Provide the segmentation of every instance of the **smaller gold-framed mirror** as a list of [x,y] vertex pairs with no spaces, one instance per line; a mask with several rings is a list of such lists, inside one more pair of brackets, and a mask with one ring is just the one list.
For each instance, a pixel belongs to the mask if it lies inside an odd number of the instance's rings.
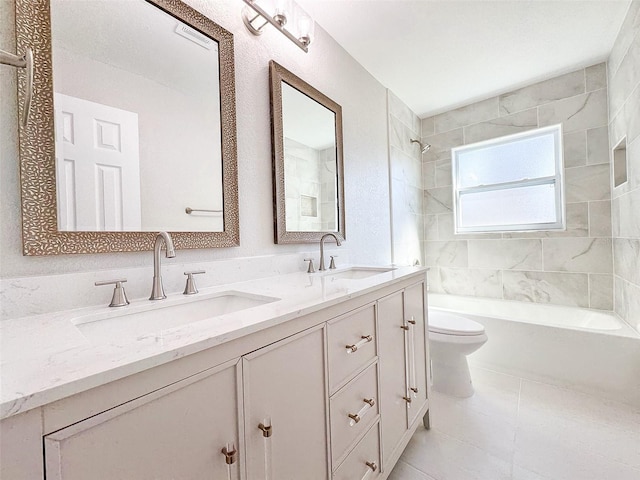
[[345,240],[345,222],[343,157],[342,110],[340,105],[274,61],[270,61],[270,82],[274,200],[274,241],[279,244],[292,243],[310,243],[319,241],[324,234],[333,233],[341,240]]

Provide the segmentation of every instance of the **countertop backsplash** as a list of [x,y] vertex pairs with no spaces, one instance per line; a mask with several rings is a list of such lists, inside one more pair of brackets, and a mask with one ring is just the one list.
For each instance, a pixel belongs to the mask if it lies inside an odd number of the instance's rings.
[[[129,299],[147,298],[151,292],[153,272],[152,252],[149,252],[149,266],[125,269],[79,272],[55,275],[6,278],[0,279],[0,320],[10,319],[91,306],[108,305],[112,294],[112,286],[93,286],[96,281],[107,280],[128,279],[124,286]],[[317,268],[319,254],[314,246],[308,252],[278,255],[269,255],[204,262],[179,263],[180,250],[175,258],[171,259],[162,258],[162,274],[165,291],[169,293],[183,292],[186,278],[183,272],[193,270],[203,270],[207,272],[196,277],[198,288],[204,288],[291,273],[306,271],[307,265],[304,258],[313,258]],[[341,248],[335,252],[339,254],[338,266],[349,264],[349,255],[347,249]],[[333,250],[326,250],[331,254]]]

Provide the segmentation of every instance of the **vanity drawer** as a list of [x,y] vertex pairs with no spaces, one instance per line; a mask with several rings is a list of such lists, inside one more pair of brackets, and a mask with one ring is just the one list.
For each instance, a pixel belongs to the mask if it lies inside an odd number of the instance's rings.
[[347,451],[359,437],[363,435],[378,418],[379,408],[377,374],[377,363],[374,363],[330,399],[331,448],[332,452],[332,460],[334,465],[343,458]]
[[372,480],[379,477],[381,460],[380,451],[380,444],[379,423],[375,423],[370,429],[362,440],[349,454],[345,460],[334,472],[332,480]]
[[330,392],[333,393],[342,385],[356,372],[372,360],[377,354],[376,340],[375,305],[371,304],[332,320],[328,325],[328,348]]

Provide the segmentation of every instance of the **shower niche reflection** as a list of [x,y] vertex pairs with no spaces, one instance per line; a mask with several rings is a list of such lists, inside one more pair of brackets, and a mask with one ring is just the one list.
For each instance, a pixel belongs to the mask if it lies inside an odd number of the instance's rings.
[[283,82],[282,88],[283,141],[284,145],[286,224],[287,231],[297,232],[310,231],[337,231],[337,193],[335,119],[334,113],[301,92]]
[[342,159],[342,128],[341,107],[336,103],[289,71],[272,61],[270,65],[271,86],[274,176],[274,195],[275,239],[276,243],[298,243],[318,241],[323,234],[330,232],[344,239],[344,205]]

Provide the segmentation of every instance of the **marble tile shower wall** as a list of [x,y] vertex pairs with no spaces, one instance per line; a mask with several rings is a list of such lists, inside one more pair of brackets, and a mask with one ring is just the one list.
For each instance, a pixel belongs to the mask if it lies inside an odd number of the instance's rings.
[[390,162],[390,183],[391,195],[393,262],[400,265],[411,265],[417,261],[423,264],[424,243],[423,238],[424,224],[423,205],[422,168],[421,152],[417,144],[411,143],[411,139],[420,139],[421,133],[421,125],[419,117],[388,89],[389,158]]
[[[528,86],[514,91],[422,120],[422,139],[433,146],[423,157],[423,173],[425,218],[425,264],[433,267],[430,273],[430,289],[436,292],[575,306],[606,310],[613,309],[613,279],[610,168],[608,149],[607,82],[606,65],[602,63]],[[451,148],[462,145],[558,123],[563,124],[567,230],[562,232],[502,233],[454,235],[452,205]]]
[[610,147],[614,148],[626,136],[627,172],[627,182],[612,189],[612,219],[613,231],[615,312],[640,332],[640,0],[633,0],[612,50],[608,64],[610,137]]

